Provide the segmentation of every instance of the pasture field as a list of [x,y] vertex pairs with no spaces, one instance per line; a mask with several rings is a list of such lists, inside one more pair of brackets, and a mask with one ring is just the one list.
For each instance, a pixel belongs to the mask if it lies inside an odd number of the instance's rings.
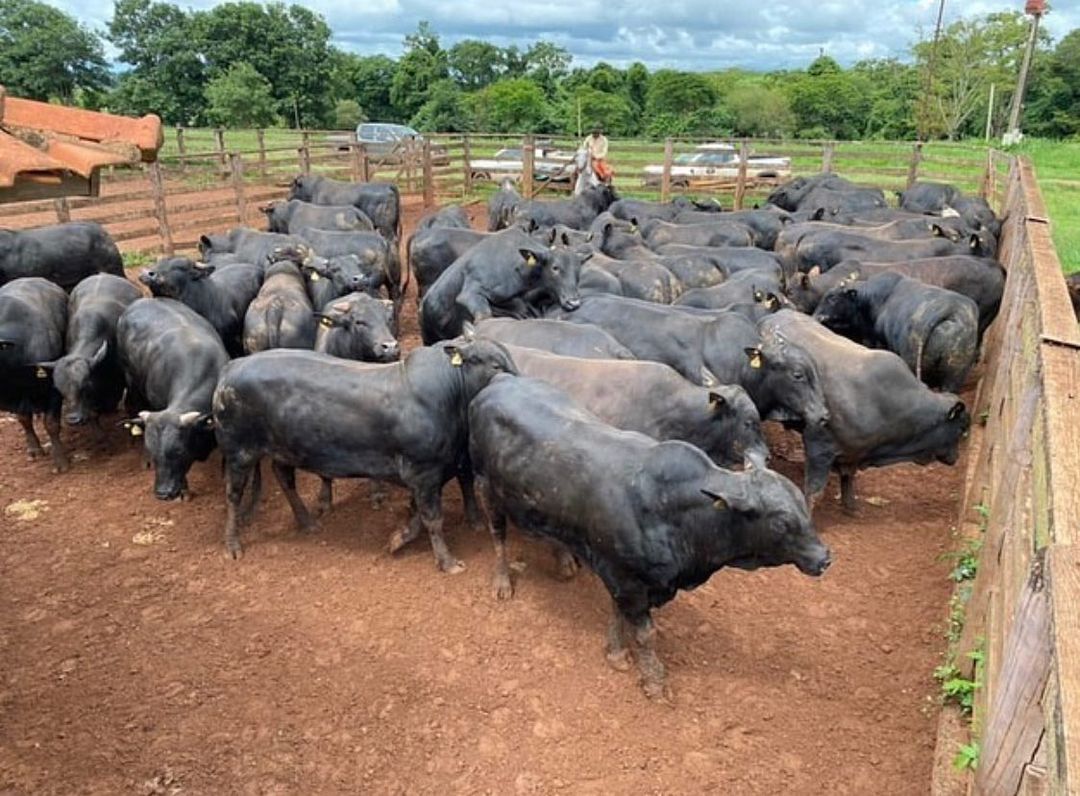
[[1033,139],[1023,142],[1015,151],[1032,159],[1051,220],[1053,237],[1064,271],[1070,273],[1080,270],[1080,141],[1063,142]]

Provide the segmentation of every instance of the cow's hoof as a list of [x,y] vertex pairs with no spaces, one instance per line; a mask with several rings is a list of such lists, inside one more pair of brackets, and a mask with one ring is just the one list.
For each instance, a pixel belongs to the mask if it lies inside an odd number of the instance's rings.
[[670,702],[671,698],[671,692],[663,680],[648,679],[642,681],[641,686],[644,693],[651,701],[658,702]]
[[314,520],[309,520],[307,521],[298,523],[298,529],[301,534],[309,535],[318,533],[322,530],[320,524]]
[[616,651],[608,651],[605,656],[608,663],[614,670],[622,672],[629,671],[632,664],[630,652],[627,648]]
[[71,466],[69,461],[65,460],[63,461],[54,463],[52,470],[53,474],[61,474],[65,473],[69,471]]
[[27,448],[27,456],[28,460],[33,461],[38,459],[44,456],[44,450],[40,448],[32,449],[34,448]]
[[508,600],[512,598],[514,593],[512,581],[508,573],[502,573],[494,575],[492,585],[492,594],[496,600]]
[[465,571],[466,568],[465,563],[457,559],[449,558],[438,562],[439,569],[446,574],[453,575],[459,574]]
[[396,531],[391,534],[388,545],[389,554],[395,554],[411,542],[413,538],[409,533],[407,529],[402,529]]
[[227,542],[224,556],[227,560],[231,560],[235,561],[240,560],[243,556],[243,550],[241,545],[238,541],[231,543]]

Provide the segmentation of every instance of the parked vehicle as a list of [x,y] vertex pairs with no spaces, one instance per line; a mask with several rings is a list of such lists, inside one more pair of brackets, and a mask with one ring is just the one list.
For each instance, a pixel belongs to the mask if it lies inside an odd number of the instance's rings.
[[[691,180],[698,179],[737,178],[739,170],[739,153],[737,148],[729,143],[714,142],[699,145],[693,153],[680,154],[674,158],[671,170],[672,186],[684,188],[689,187]],[[758,180],[779,180],[791,177],[790,158],[758,155],[752,155],[747,158],[746,171],[747,177]],[[658,185],[662,179],[664,168],[663,164],[645,166],[644,181],[646,185]]]
[[[520,147],[499,149],[491,158],[470,158],[470,169],[474,181],[498,181],[507,177],[520,180],[524,167],[524,154]],[[572,176],[573,154],[555,150],[548,150],[538,146],[534,160],[534,179],[542,181],[569,182]]]
[[[424,142],[423,135],[409,126],[392,123],[366,122],[358,125],[356,129],[356,137],[359,143],[363,144],[369,157],[373,160],[385,165],[398,165],[404,162],[407,149],[411,144],[419,154]],[[432,146],[433,162],[437,165],[445,165],[449,163],[449,157],[444,146],[433,142]],[[351,141],[342,136],[333,136],[333,141],[342,143],[342,148]]]

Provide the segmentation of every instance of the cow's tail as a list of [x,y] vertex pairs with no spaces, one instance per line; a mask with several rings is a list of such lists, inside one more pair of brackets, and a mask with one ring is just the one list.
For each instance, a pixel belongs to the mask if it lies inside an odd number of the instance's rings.
[[[405,272],[404,283],[402,289],[402,298],[404,299],[410,280],[412,269],[412,261],[411,252],[412,244],[415,233],[405,242],[405,258],[403,266]],[[419,294],[417,300],[419,303]]]
[[922,379],[922,368],[923,356],[925,345],[925,338],[920,334],[917,344],[915,370],[916,377],[921,383]]

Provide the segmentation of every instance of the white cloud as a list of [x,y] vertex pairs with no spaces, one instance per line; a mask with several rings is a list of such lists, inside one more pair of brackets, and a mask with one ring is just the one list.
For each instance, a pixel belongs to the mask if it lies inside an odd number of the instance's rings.
[[[758,69],[803,67],[823,50],[845,65],[867,57],[904,57],[921,30],[930,31],[936,18],[938,0],[872,0],[862,3],[833,0],[783,0],[754,4],[693,0],[603,2],[599,0],[516,0],[499,4],[462,0],[367,0],[346,4],[331,0],[312,0],[303,4],[323,14],[334,31],[337,45],[358,53],[400,54],[402,39],[423,19],[429,20],[447,46],[463,38],[484,38],[502,46],[515,43],[522,47],[541,37],[565,46],[581,65],[603,60],[622,65],[639,59],[651,67],[714,69],[735,66]],[[1056,0],[1044,24],[1055,39],[1080,25],[1080,0]],[[110,0],[59,0],[55,4],[93,26],[103,27],[113,10]],[[1023,8],[1021,0],[956,0],[946,5],[946,21],[968,15]],[[214,6],[218,0],[188,0],[180,5],[200,9]]]

